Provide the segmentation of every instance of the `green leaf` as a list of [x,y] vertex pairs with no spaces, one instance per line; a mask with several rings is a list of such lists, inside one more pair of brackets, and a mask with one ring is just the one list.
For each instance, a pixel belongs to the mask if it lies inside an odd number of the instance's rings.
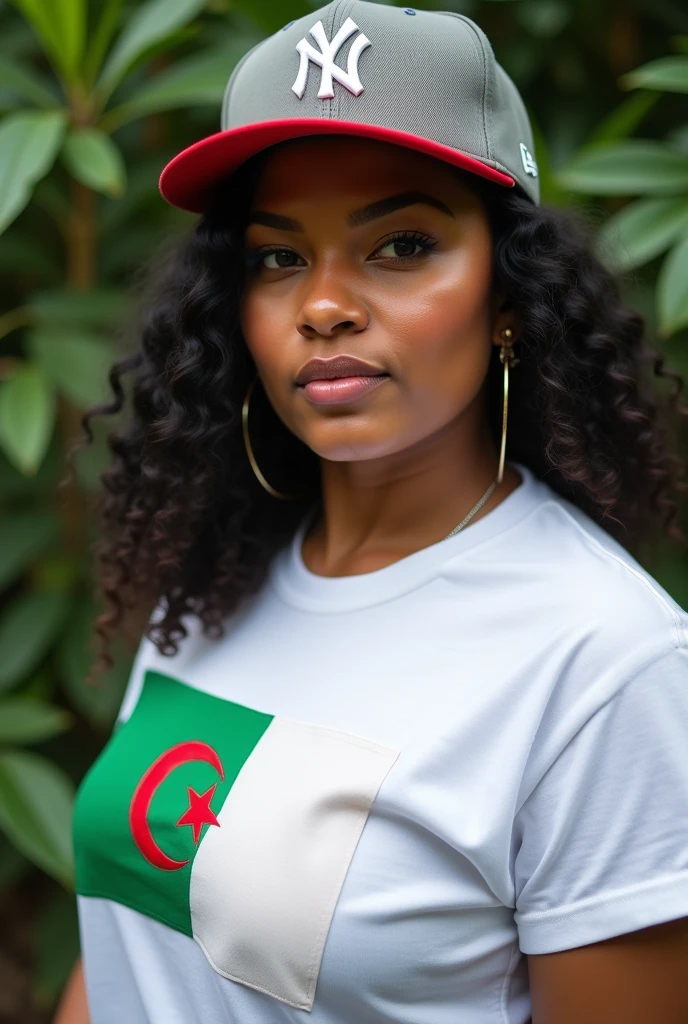
[[68,888],[73,888],[73,857],[71,827],[74,798],[74,787],[68,775],[46,758],[33,752],[19,751],[0,752],[0,827],[19,850],[38,866]]
[[660,95],[656,92],[642,91],[628,97],[608,115],[601,120],[586,140],[586,144],[607,143],[627,138],[635,131],[641,122],[658,101]]
[[0,124],[0,232],[4,231],[25,207],[31,196],[35,184],[48,173],[53,164],[61,143],[66,125],[66,115],[64,111],[39,112],[35,111],[22,111],[6,116]]
[[56,516],[29,509],[20,513],[6,514],[0,518],[0,588],[6,588],[38,555],[59,542],[59,530]]
[[657,283],[657,294],[660,330],[666,337],[688,325],[688,235],[671,250],[661,267]]
[[617,270],[627,270],[642,265],[667,250],[679,235],[688,230],[688,198],[662,198],[640,199],[628,204],[608,220],[598,237],[598,250],[609,255],[609,261]]
[[55,69],[63,75],[68,83],[76,80],[83,53],[86,31],[86,0],[14,0],[16,5],[33,27]]
[[84,75],[87,88],[90,90],[98,75],[112,38],[116,32],[118,27],[122,0],[104,0],[95,30],[90,37],[87,54],[84,63]]
[[124,655],[120,646],[113,649],[114,665],[94,683],[86,684],[86,677],[95,659],[95,650],[92,644],[93,626],[97,613],[92,603],[84,599],[77,603],[63,632],[57,652],[57,663],[66,694],[74,707],[97,728],[104,730],[111,729],[122,701],[132,665],[132,658]]
[[0,443],[9,459],[26,475],[32,475],[37,471],[49,445],[56,416],[56,399],[54,387],[41,369],[27,364],[13,375],[10,380],[0,385]]
[[74,893],[59,889],[51,901],[45,908],[35,931],[35,960],[33,996],[40,1006],[48,1009],[60,995],[63,990],[80,951],[77,905]]
[[562,185],[572,191],[598,195],[667,194],[688,192],[688,155],[671,150],[666,144],[647,140],[629,140],[612,144],[585,147],[578,155],[558,176]]
[[68,712],[32,697],[22,695],[0,698],[0,743],[20,744],[37,742],[56,735],[69,728],[74,717]]
[[56,639],[68,614],[70,605],[68,598],[62,593],[29,593],[21,594],[5,606],[0,619],[0,691],[9,689],[18,683],[38,665]]
[[102,103],[108,97],[116,86],[125,76],[140,54],[196,17],[206,4],[207,0],[148,0],[134,11],[121,35],[110,53],[97,84],[96,88]]
[[0,65],[0,89],[8,91],[19,99],[24,100],[41,107],[54,108],[61,105],[61,98],[53,89],[51,83],[31,67],[25,67],[3,55]]
[[128,295],[123,289],[115,287],[99,286],[84,292],[80,292],[62,287],[47,289],[32,293],[28,300],[27,305],[36,321],[40,325],[54,326],[61,323],[70,329],[76,324],[86,326],[107,328],[118,322],[126,315],[128,307]]
[[622,76],[620,80],[621,86],[628,89],[641,88],[683,93],[688,92],[688,56],[677,55],[656,59]]
[[101,120],[101,127],[110,132],[135,119],[160,111],[183,108],[195,105],[217,105],[221,103],[229,75],[240,58],[260,38],[257,34],[253,37],[243,34],[234,38],[234,45],[217,53],[206,53],[182,60],[168,70],[146,81],[128,101],[108,111]]
[[[146,65],[150,65],[159,54],[163,57],[163,63],[167,64],[175,50],[182,48],[187,45],[198,41],[201,33],[201,28],[199,24],[193,23],[155,41],[141,51],[128,69],[126,77],[135,76],[135,81],[140,81],[143,76],[135,73],[143,70]],[[102,112],[104,99],[102,94],[94,91],[94,95]]]
[[62,150],[62,158],[66,166],[75,178],[93,190],[117,198],[124,193],[126,182],[126,170],[121,152],[111,138],[98,128],[72,128],[66,136]]
[[110,344],[98,336],[88,334],[78,329],[67,332],[64,328],[49,328],[47,326],[29,333],[26,339],[27,349],[32,357],[59,390],[79,406],[84,408],[112,397],[108,381],[109,371],[115,359],[115,353]]

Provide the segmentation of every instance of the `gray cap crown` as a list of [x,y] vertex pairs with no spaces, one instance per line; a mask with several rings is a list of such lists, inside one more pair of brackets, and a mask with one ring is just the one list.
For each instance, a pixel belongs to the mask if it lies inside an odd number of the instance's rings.
[[496,60],[488,38],[473,21],[457,13],[397,8],[362,0],[337,0],[295,21],[253,47],[235,67],[225,90],[221,114],[221,131],[256,122],[293,118],[312,118],[349,121],[401,131],[448,146],[510,177],[534,203],[539,203],[539,184],[532,132],[525,106],[515,85]]

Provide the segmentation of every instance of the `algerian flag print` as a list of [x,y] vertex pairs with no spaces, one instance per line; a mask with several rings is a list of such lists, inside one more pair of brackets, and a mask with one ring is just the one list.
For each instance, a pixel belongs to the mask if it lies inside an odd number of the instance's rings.
[[261,991],[297,1008],[311,1010],[326,937],[341,888],[374,798],[400,752],[355,735],[270,714],[209,694],[164,674],[147,669],[138,701],[130,717],[116,728],[98,759],[91,765],[78,790],[73,819],[77,893],[117,901],[195,939],[215,971],[225,977]]

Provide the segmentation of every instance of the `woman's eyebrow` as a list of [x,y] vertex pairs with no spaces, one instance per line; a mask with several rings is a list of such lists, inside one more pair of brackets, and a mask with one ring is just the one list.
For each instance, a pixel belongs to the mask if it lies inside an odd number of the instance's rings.
[[[449,216],[455,219],[454,213],[444,202],[426,193],[417,191],[411,191],[394,195],[374,202],[351,212],[347,217],[347,222],[350,227],[357,227],[403,208],[420,203],[432,206]],[[298,220],[265,211],[257,210],[250,214],[247,225],[254,223],[281,230],[296,232],[303,232],[303,227]]]
[[402,193],[383,199],[351,212],[346,219],[350,227],[356,227],[395,211],[418,203],[429,205],[454,218],[455,216],[451,209],[442,201],[426,193],[415,191]]

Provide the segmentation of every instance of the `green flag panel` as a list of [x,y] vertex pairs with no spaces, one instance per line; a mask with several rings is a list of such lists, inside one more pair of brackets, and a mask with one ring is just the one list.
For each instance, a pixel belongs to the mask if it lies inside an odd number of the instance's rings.
[[114,733],[82,781],[77,794],[73,819],[76,889],[80,895],[104,897],[126,905],[191,936],[192,932],[189,904],[189,885],[194,856],[208,829],[221,828],[216,818],[244,763],[272,721],[274,716],[204,693],[160,672],[149,670],[145,673],[141,695],[130,717]]

